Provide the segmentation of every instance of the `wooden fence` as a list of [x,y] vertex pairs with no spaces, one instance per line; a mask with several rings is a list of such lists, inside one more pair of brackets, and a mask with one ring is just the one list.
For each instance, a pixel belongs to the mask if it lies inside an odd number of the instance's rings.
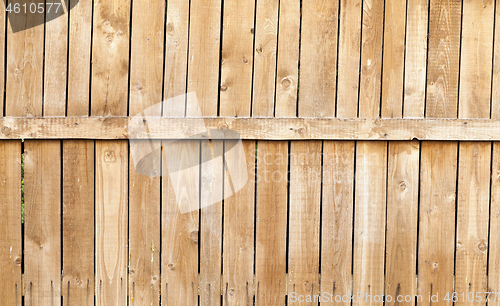
[[[318,305],[317,296],[311,303],[300,299],[322,294],[321,305],[378,305],[387,304],[452,305],[500,305],[500,166],[500,27],[500,2],[491,0],[216,0],[65,0],[65,13],[19,14],[12,10],[15,0],[5,0],[0,12],[0,95],[0,267],[0,305]],[[133,116],[158,103],[195,91],[207,128],[236,130],[242,136],[249,182],[240,191],[213,205],[202,205],[230,191],[226,164],[214,170],[200,162],[194,175],[188,178],[202,208],[181,214],[169,175],[150,177],[139,174],[134,167],[127,126]],[[202,140],[181,140],[194,133],[192,111],[183,98],[168,116],[150,118],[150,133],[139,138],[180,140],[162,154],[183,156],[179,163],[193,164],[212,153]],[[20,32],[13,29],[13,23],[26,27]]]

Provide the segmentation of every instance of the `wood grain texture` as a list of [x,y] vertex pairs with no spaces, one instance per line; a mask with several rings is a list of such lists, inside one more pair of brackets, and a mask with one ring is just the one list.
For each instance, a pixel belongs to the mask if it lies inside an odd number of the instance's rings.
[[336,111],[339,118],[354,118],[358,116],[358,97],[361,52],[360,54],[361,36],[362,0],[355,0],[351,1],[341,1],[340,16],[340,24],[338,50],[338,75],[339,73]]
[[94,305],[95,280],[94,275],[94,190],[94,151],[95,145],[93,140],[64,140],[63,145],[63,207],[62,211],[63,225],[63,273],[62,286],[63,304],[68,305]]
[[386,269],[385,294],[393,297],[392,301],[385,304],[395,305],[399,304],[397,299],[399,295],[404,297],[408,295],[414,297],[417,293],[416,265],[417,261],[417,239],[419,187],[419,163],[420,143],[416,142],[389,142],[388,161],[387,198],[386,253],[385,265]]
[[50,11],[47,7],[45,14],[47,19],[52,21],[45,23],[45,35],[44,42],[45,46],[44,63],[44,83],[43,112],[44,116],[65,116],[66,112],[68,57],[68,14],[64,13],[63,5],[59,7],[55,6]]
[[403,97],[405,58],[405,34],[406,13],[407,5],[406,1],[386,1],[385,6],[385,14],[383,39],[383,61],[382,89],[381,116],[390,118],[397,117],[402,117],[403,113]]
[[[353,224],[354,192],[354,163],[355,143],[347,141],[325,141],[323,151],[323,172],[322,207],[321,218],[322,222],[321,267],[321,292],[331,293],[335,296],[349,296],[352,291],[352,246]],[[321,301],[321,305],[351,305],[350,300],[338,301],[329,299]]]
[[[291,292],[301,295],[317,295],[319,291],[319,275],[320,239],[321,183],[322,141],[309,141],[307,142],[291,142],[290,154],[289,224],[288,279],[289,305],[300,304],[300,302],[295,303]],[[316,302],[310,305],[317,305]]]
[[[169,99],[186,93],[187,79],[188,46],[190,2],[182,0],[171,0],[166,3],[167,7],[166,16],[165,67],[164,100]],[[184,117],[184,113],[178,115]]]
[[43,64],[44,53],[40,51],[44,49],[44,25],[34,26],[36,24],[43,24],[44,14],[18,14],[14,22],[26,30],[24,30],[13,33],[12,22],[8,22],[7,39],[6,96],[5,114],[9,116],[24,116],[29,117],[42,116]]
[[224,1],[224,6],[222,47],[220,97],[220,116],[250,117],[251,110],[252,88],[253,55],[254,33],[254,14],[256,1],[252,0],[242,0],[238,1]]
[[[196,92],[199,105],[203,116],[218,116],[219,77],[221,32],[221,0],[192,0],[190,7],[189,53],[188,68],[188,81],[187,92]],[[188,116],[196,115],[188,108],[186,112]],[[188,101],[187,105],[192,104]]]
[[18,306],[22,305],[22,300],[21,296],[22,292],[21,274],[22,254],[21,210],[21,141],[0,141],[0,193],[2,196],[0,200],[0,238],[2,242],[0,245],[0,277],[0,299],[4,304]]
[[200,231],[200,278],[199,282],[200,292],[200,305],[220,305],[221,301],[222,244],[223,216],[223,176],[224,166],[222,158],[223,154],[223,141],[219,140],[213,141],[206,141],[201,141],[201,175],[200,198],[201,208],[200,212],[201,216]]
[[29,305],[61,305],[61,178],[61,145],[59,140],[45,141],[33,140],[35,141],[25,141],[25,180],[25,208],[24,257],[24,283],[25,303]]
[[463,6],[462,40],[460,68],[459,118],[490,118],[491,78],[492,60],[494,13],[495,6],[492,0],[486,0],[484,1],[464,1]]
[[403,111],[404,117],[421,118],[424,116],[425,108],[426,85],[427,71],[427,50],[428,10],[429,0],[407,0],[406,38],[406,44],[404,70],[404,100],[403,98],[404,107]]
[[253,90],[252,113],[252,117],[273,117],[275,109],[276,64],[277,58],[278,13],[279,4],[279,0],[267,0],[263,1],[257,1],[256,6],[255,37],[254,63],[253,72]]
[[[137,171],[132,161],[134,157],[131,152],[129,159],[129,223],[134,225],[129,228],[129,280],[128,287],[129,305],[159,305],[160,297],[160,231],[161,227],[160,222],[160,176],[147,176]],[[157,154],[158,161],[160,158],[161,151],[154,151],[153,154]],[[149,146],[148,142],[143,145]]]
[[288,149],[288,142],[282,141],[278,142],[264,141],[259,141],[257,155],[257,176],[256,229],[256,249],[255,254],[256,266],[255,270],[256,284],[256,305],[259,306],[284,304],[287,284],[286,270],[287,230],[287,191]]
[[433,304],[428,298],[439,293],[440,305],[453,305],[452,301],[445,301],[443,295],[454,290],[455,217],[457,173],[457,143],[451,142],[422,142],[421,147],[420,195],[419,241],[418,246],[418,292],[423,294],[423,301],[418,305],[429,305]]
[[[494,36],[493,49],[494,47],[492,74],[492,88],[491,111],[491,119],[500,119],[500,52],[497,50],[500,50],[500,39],[497,38],[500,37],[500,22],[495,22],[494,29]],[[495,20],[500,20],[500,10],[495,8]],[[495,0],[495,7],[498,7],[500,4],[498,0]]]
[[[92,16],[93,2],[89,0],[80,0],[76,6],[70,11],[69,38],[68,46],[69,50],[68,65],[68,93],[67,116],[89,116],[90,91],[90,81],[91,77],[90,73],[91,63],[92,25]],[[70,0],[70,7],[74,5],[75,0]]]
[[96,247],[95,251],[96,305],[127,305],[127,275],[128,253],[127,243],[128,239],[127,230],[128,224],[127,220],[128,202],[128,143],[124,141],[96,141],[95,148],[95,195],[95,243]]
[[163,59],[164,51],[163,49],[164,31],[165,4],[160,1],[153,2],[145,0],[137,0],[133,2],[132,13],[132,23],[131,40],[130,45],[131,49],[130,68],[130,90],[129,113],[133,116],[137,114],[151,106],[161,102],[162,98]]
[[[226,198],[224,202],[223,273],[223,305],[243,305],[252,306],[254,295],[254,222],[255,194],[255,170],[255,141],[245,141],[240,145],[235,141],[225,141],[225,149],[226,155],[224,177],[224,194]],[[236,188],[242,185],[245,177],[247,181],[243,188],[239,190]],[[227,149],[233,145],[231,152]],[[238,158],[243,156],[245,160]]]
[[427,86],[426,113],[426,117],[437,118],[456,118],[458,105],[459,60],[461,25],[461,1],[451,0],[430,0],[429,31]]
[[275,117],[296,117],[297,107],[298,81],[299,71],[298,72],[299,56],[299,49],[301,5],[300,0],[281,0],[279,6],[279,17],[278,38],[277,61],[276,88]]
[[129,75],[130,8],[131,4],[130,0],[98,0],[94,1],[92,58],[91,103],[91,115],[96,116],[122,115],[127,115],[127,102]]
[[361,56],[359,100],[359,117],[364,118],[371,118],[378,117],[380,113],[380,104],[382,57],[382,48],[384,29],[384,0],[364,0],[363,5]]
[[319,0],[303,5],[301,36],[301,51],[300,60],[301,64],[300,77],[300,92],[298,104],[300,117],[335,117],[335,105],[337,74],[337,48],[339,1]]
[[[488,261],[488,275],[487,286],[488,292],[499,292],[500,288],[500,236],[495,234],[500,231],[500,153],[500,143],[497,142],[493,143],[493,148],[491,182],[491,189],[490,224],[488,250],[489,254]],[[494,297],[491,295],[487,305],[491,305],[495,306],[500,305],[500,301],[498,298],[493,301]]]
[[[460,298],[455,305],[469,305],[471,301],[469,294],[474,295],[474,305],[486,305],[486,298],[484,292],[488,291],[487,286],[488,237],[489,219],[491,148],[491,143],[462,142],[460,145],[458,187],[457,216],[455,278],[455,291],[459,294],[465,293],[466,299]],[[481,301],[475,299],[481,295]]]
[[[0,3],[0,11],[1,9],[0,18],[0,44],[5,46],[6,40],[7,15],[5,5],[5,1],[3,6]],[[7,68],[5,64],[5,56],[6,58],[5,48],[1,48],[0,53],[0,63],[4,63],[0,65],[0,84],[5,84],[6,80],[5,77],[5,72]],[[0,115],[3,116],[4,114],[4,99],[1,99],[3,103],[0,103]],[[0,89],[0,93],[4,98],[5,92],[5,85]]]
[[[162,250],[161,257],[162,263],[161,270],[162,276],[161,301],[162,305],[175,305],[198,306],[198,300],[199,233],[200,177],[200,166],[187,168],[191,165],[199,165],[200,157],[200,141],[178,141],[173,143],[164,144],[163,151],[163,160],[167,162],[163,169],[171,172],[162,176]],[[169,156],[172,156],[183,170],[178,175],[172,174],[172,169],[168,169]]]
[[356,157],[355,202],[354,231],[353,276],[353,292],[362,292],[364,295],[362,299],[358,299],[352,304],[357,305],[382,305],[382,301],[367,296],[380,295],[384,294],[385,227],[386,217],[386,195],[387,161],[387,142],[357,142]]

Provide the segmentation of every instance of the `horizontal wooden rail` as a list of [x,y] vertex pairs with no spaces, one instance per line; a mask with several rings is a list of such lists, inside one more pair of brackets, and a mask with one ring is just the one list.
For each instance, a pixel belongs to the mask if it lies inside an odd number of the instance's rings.
[[139,121],[145,124],[148,133],[143,131],[130,134],[129,127],[134,119],[130,117],[51,117],[37,118],[1,117],[0,122],[0,139],[125,139],[195,139],[218,138],[217,133],[211,133],[209,137],[205,130],[231,130],[237,132],[242,139],[265,140],[374,140],[436,140],[459,141],[500,141],[500,120],[480,119],[334,119],[299,118],[168,118],[150,117]]

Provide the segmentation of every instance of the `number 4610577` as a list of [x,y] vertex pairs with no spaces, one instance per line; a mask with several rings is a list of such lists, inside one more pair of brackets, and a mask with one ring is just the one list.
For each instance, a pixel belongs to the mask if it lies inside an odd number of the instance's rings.
[[45,11],[45,6],[47,6],[46,12],[50,13],[52,9],[52,13],[58,13],[62,5],[61,3],[38,3],[38,5],[35,3],[28,4],[26,3],[22,4],[22,5],[18,3],[11,4],[13,3],[9,3],[6,9],[7,12],[16,14],[19,13],[44,13]]

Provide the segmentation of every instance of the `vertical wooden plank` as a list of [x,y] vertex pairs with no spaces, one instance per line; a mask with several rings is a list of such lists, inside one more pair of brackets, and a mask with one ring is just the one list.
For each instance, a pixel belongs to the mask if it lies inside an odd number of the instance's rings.
[[95,148],[95,168],[96,172],[95,185],[95,209],[96,219],[95,223],[96,251],[95,257],[96,281],[96,305],[127,305],[127,265],[128,261],[127,246],[127,230],[128,224],[127,220],[128,188],[128,150],[126,141],[96,141]]
[[419,160],[420,146],[418,141],[413,142],[389,142],[387,194],[386,257],[385,265],[386,269],[386,275],[385,294],[392,296],[392,301],[388,301],[389,304],[398,304],[398,296],[404,297],[408,295],[414,297],[417,293],[416,269],[417,253],[417,233],[419,178]]
[[276,61],[278,25],[278,14],[279,0],[266,0],[264,1],[257,1],[256,6],[255,37],[253,90],[252,116],[257,117],[273,117],[274,113],[275,92],[276,80]]
[[94,116],[122,115],[127,115],[128,76],[129,66],[129,46],[130,10],[131,0],[114,0],[110,1],[102,0],[94,0],[93,38],[92,61],[92,71],[91,114]]
[[[223,282],[223,305],[253,305],[254,289],[253,291],[254,271],[254,227],[255,181],[252,175],[255,171],[255,141],[243,141],[243,148],[239,147],[235,141],[225,141],[225,153],[228,147],[234,146],[232,150],[245,150],[234,154],[229,152],[225,155],[232,158],[225,159],[224,184],[224,195],[234,194],[224,200],[224,207]],[[240,176],[235,176],[234,170],[232,176],[229,171],[233,169],[237,169],[242,172],[245,170],[238,167],[241,161],[234,159],[240,154],[244,154],[246,161],[246,174],[240,173],[240,175],[247,175],[248,179],[246,185],[240,190],[232,190],[234,185],[239,183]]]
[[350,296],[352,292],[352,240],[354,196],[354,162],[355,142],[342,141],[325,141],[323,152],[323,182],[322,205],[322,226],[321,267],[321,292],[333,293],[334,299],[321,300],[321,305],[351,305],[351,300],[335,301],[336,296]]
[[[187,79],[188,49],[188,44],[190,5],[190,1],[178,0],[171,0],[166,3],[167,7],[166,26],[165,59],[165,72],[164,95],[164,99],[169,99],[180,95],[186,93]],[[180,116],[184,116],[183,112]]]
[[[128,293],[130,305],[158,305],[160,290],[160,173],[147,174],[138,172],[134,166],[132,154],[129,165],[129,222],[136,225],[129,228],[129,288]],[[165,3],[160,1],[154,2],[138,0],[133,2],[132,17],[131,48],[130,93],[129,113],[135,115],[151,106],[161,102],[162,95],[164,22],[165,12]],[[138,144],[149,148],[150,144],[147,140]],[[157,159],[160,160],[161,151],[153,151]],[[154,141],[158,146],[160,145],[160,141]]]
[[457,113],[458,77],[459,71],[459,60],[461,25],[461,1],[451,0],[430,0],[430,8],[428,64],[427,91],[426,116],[436,118],[457,118]]
[[[162,305],[185,305],[189,306],[198,305],[198,276],[199,226],[199,209],[200,168],[199,164],[200,158],[200,141],[178,141],[163,147],[163,161],[166,154],[179,158],[179,169],[185,169],[177,176],[172,176],[178,180],[172,180],[169,174],[162,175],[162,251],[161,255],[162,265],[162,280],[161,299]],[[177,202],[176,194],[182,194],[181,200]],[[193,165],[199,165],[191,169],[187,168]]]
[[[292,293],[299,295],[317,295],[319,291],[319,267],[320,221],[321,181],[322,141],[298,141],[291,143],[290,156],[290,203],[289,226],[289,252],[288,256],[289,268],[289,282],[288,286],[289,304],[300,304],[300,302],[295,303]],[[317,305],[317,300],[316,302],[310,305]]]
[[337,104],[337,116],[341,118],[354,118],[358,116],[358,97],[360,66],[361,25],[362,7],[362,0],[354,0],[350,1],[341,1],[340,16],[340,22],[338,58],[338,81]]
[[[492,170],[491,183],[491,196],[489,242],[488,249],[489,247],[488,277],[487,284],[487,292],[500,292],[500,236],[496,234],[500,231],[500,142],[494,142],[493,145]],[[494,299],[494,295],[489,297],[488,304],[494,306],[500,305],[500,299]]]
[[335,117],[335,106],[337,67],[337,46],[339,1],[321,0],[303,6],[302,19],[301,42],[301,54],[300,58],[301,62],[300,81],[299,110],[299,117]]
[[406,1],[386,1],[385,6],[384,36],[383,61],[382,92],[381,113],[382,117],[395,118],[403,117],[403,106],[402,101],[403,97],[404,75],[405,39],[406,9],[407,5]]
[[24,249],[24,283],[25,303],[29,305],[61,305],[61,160],[60,141],[55,140],[45,141],[25,141],[25,226]]
[[223,31],[222,44],[221,73],[220,116],[250,117],[251,108],[252,82],[253,53],[254,33],[254,24],[255,0],[242,0],[238,1],[224,1]]
[[0,245],[0,278],[0,300],[7,305],[11,305],[20,306],[22,302],[21,297],[22,290],[21,275],[22,252],[21,221],[21,141],[0,141],[0,193],[2,196],[0,202],[0,238],[2,242]]
[[66,116],[66,94],[68,54],[68,15],[64,11],[63,5],[59,6],[55,5],[50,9],[46,8],[46,20],[50,20],[45,27],[44,82],[44,116]]
[[[500,51],[500,22],[495,22],[494,33],[494,38],[493,47],[494,52],[493,57],[492,80],[492,89],[491,112],[491,118],[496,119],[500,118]],[[498,0],[495,0],[495,21],[500,19],[500,9],[498,9],[500,4]]]
[[386,190],[387,168],[387,142],[373,142],[361,141],[357,143],[356,159],[354,237],[353,272],[353,292],[365,294],[362,298],[356,300],[353,304],[358,305],[382,305],[382,301],[374,296],[384,295],[385,226],[386,218]]
[[94,140],[71,140],[63,142],[63,268],[62,293],[64,305],[94,305],[94,177]]
[[[25,14],[19,13],[8,22],[7,49],[7,61],[6,100],[6,106],[5,113],[9,116],[26,116],[30,117],[42,115],[43,61],[44,37],[44,14]],[[13,25],[17,32],[13,33]]]
[[201,141],[201,188],[200,199],[201,203],[200,246],[200,305],[220,305],[221,297],[222,248],[222,209],[223,187],[223,165],[222,161],[223,149],[223,145],[221,140],[215,141]]
[[384,0],[364,0],[363,5],[363,15],[361,56],[359,106],[359,117],[364,118],[371,118],[378,117],[380,112],[380,104],[382,57],[382,45],[384,14]]
[[428,12],[428,6],[429,0],[407,0],[406,42],[405,76],[404,93],[404,117],[420,118],[424,116],[426,83],[427,73],[427,48]]
[[256,306],[273,305],[281,305],[285,303],[286,285],[286,258],[287,220],[288,142],[284,141],[275,142],[271,141],[259,141],[257,155],[257,179],[256,236],[256,302]]
[[423,295],[423,301],[418,305],[431,305],[437,301],[430,296],[438,295],[440,305],[453,305],[452,300],[445,300],[443,295],[454,290],[455,215],[457,167],[457,142],[422,142],[420,180],[420,207],[418,259],[418,293]]
[[[4,5],[0,4],[0,45],[5,46],[6,42],[6,22],[8,22],[6,17],[5,2],[2,4]],[[0,84],[3,84],[3,86],[0,90],[1,97],[4,97],[5,91],[6,86],[5,85],[6,80],[5,77],[5,72],[7,68],[5,64],[5,58],[6,54],[5,52],[5,48],[0,48]],[[4,114],[4,98],[2,98],[0,105],[0,115],[3,116]]]
[[[217,116],[218,112],[219,78],[220,50],[221,6],[222,0],[192,0],[190,14],[189,50],[188,75],[188,92],[196,92],[197,97],[203,116]],[[188,108],[186,111],[188,116],[195,115],[193,111]],[[187,105],[192,105],[188,100]]]
[[90,0],[81,0],[75,4],[76,0],[69,0],[70,7],[74,7],[70,12],[69,39],[68,46],[69,50],[68,67],[68,95],[67,116],[89,116],[90,91],[90,85],[91,47],[92,39],[91,35],[92,31],[92,8],[93,2]]
[[[475,305],[486,305],[486,297],[484,293],[487,289],[487,273],[488,239],[490,175],[491,149],[491,143],[463,142],[460,146],[458,188],[457,225],[455,277],[455,290],[459,295],[464,294],[467,298],[460,297],[456,305],[469,305],[471,301]],[[469,294],[474,295],[473,300]]]
[[301,11],[301,5],[300,0],[281,0],[279,6],[279,16],[277,62],[276,95],[275,113],[276,117],[296,117],[297,105],[298,77],[299,47]]

